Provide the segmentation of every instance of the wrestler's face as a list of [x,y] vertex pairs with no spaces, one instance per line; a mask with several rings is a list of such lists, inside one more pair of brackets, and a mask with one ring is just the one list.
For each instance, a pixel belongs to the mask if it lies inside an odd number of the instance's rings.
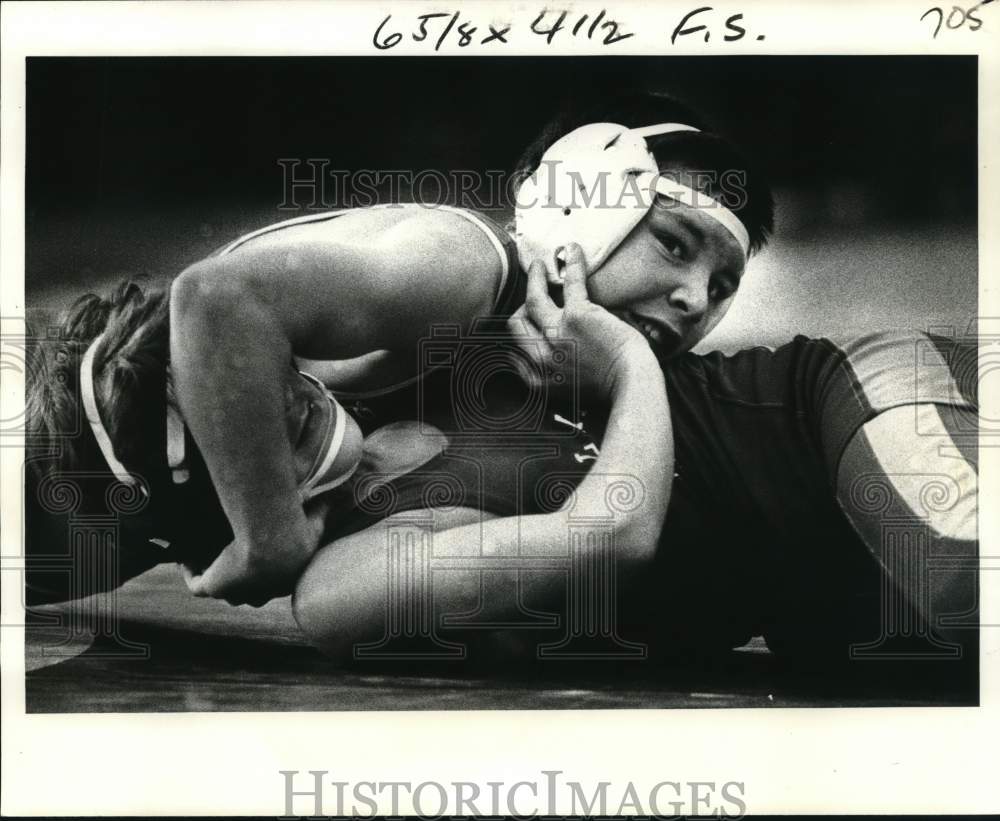
[[587,282],[591,300],[608,309],[641,332],[661,360],[687,351],[703,339],[721,320],[728,310],[745,270],[746,258],[741,246],[731,233],[718,222],[700,211],[673,200],[658,197],[650,211]]

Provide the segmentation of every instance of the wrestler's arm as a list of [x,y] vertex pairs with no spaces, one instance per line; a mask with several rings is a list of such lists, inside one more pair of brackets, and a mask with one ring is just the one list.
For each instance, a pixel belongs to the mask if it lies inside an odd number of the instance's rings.
[[436,322],[466,323],[490,310],[499,275],[499,259],[478,231],[456,216],[421,212],[388,230],[367,246],[344,246],[321,240],[270,244],[199,262],[180,275],[171,290],[171,368],[179,405],[208,467],[235,538],[201,579],[202,593],[240,602],[258,603],[286,592],[317,547],[322,517],[307,518],[299,501],[282,389],[294,354],[319,359],[352,357],[376,349],[409,349]]
[[[646,343],[636,334],[606,365],[606,395],[612,407],[598,460],[570,499],[553,513],[490,519],[473,510],[447,512],[443,519],[454,526],[434,531],[434,555],[536,556],[566,555],[567,542],[589,520],[598,522],[604,538],[610,522],[617,577],[626,583],[629,576],[647,569],[656,547],[670,495],[673,473],[673,440],[666,388],[660,367]],[[387,614],[388,548],[393,519],[344,538],[320,550],[297,584],[293,605],[299,625],[315,644],[335,658],[349,658],[356,643],[380,639]],[[435,604],[447,611],[461,609],[459,602],[469,588],[462,574],[442,573],[434,575]],[[538,573],[531,578],[531,606],[552,608],[565,594],[565,583],[557,573]],[[518,615],[514,611],[481,613],[483,620],[502,622]],[[588,329],[593,336],[608,336],[618,331],[609,324]],[[517,607],[514,601],[498,604],[493,597],[483,597],[483,606]],[[581,542],[583,551],[598,550],[601,538]],[[590,316],[583,322],[604,322],[600,316]]]

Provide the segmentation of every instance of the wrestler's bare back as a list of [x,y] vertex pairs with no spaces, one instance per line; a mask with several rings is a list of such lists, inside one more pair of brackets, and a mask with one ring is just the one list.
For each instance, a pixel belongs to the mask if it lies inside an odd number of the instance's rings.
[[[345,211],[328,220],[317,214],[317,220],[280,225],[238,241],[240,249],[258,250],[263,247],[301,246],[302,242],[314,246],[329,246],[332,256],[341,248],[374,248],[407,232],[436,236],[438,240],[434,246],[437,252],[481,260],[480,264],[469,268],[482,269],[484,263],[495,268],[494,278],[498,278],[500,267],[495,249],[479,229],[454,211],[433,209],[412,205],[402,205]],[[378,350],[351,359],[318,361],[298,358],[299,367],[315,375],[336,392],[357,395],[383,390],[413,378],[418,372],[417,345],[409,349],[396,351]],[[455,315],[455,322],[465,325],[472,317]],[[433,269],[433,260],[422,260],[421,267]],[[483,306],[483,314],[489,313],[489,306]]]

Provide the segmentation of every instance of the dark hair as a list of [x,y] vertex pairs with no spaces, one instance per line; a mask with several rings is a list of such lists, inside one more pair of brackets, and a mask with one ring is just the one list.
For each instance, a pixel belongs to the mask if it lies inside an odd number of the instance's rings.
[[126,281],[118,285],[106,299],[91,293],[78,298],[64,315],[57,329],[31,345],[26,392],[26,440],[34,447],[59,450],[55,465],[48,461],[45,469],[101,471],[107,468],[82,409],[79,387],[81,361],[90,344],[103,332],[105,338],[94,355],[93,374],[99,411],[119,460],[130,470],[141,472],[165,459],[164,454],[150,450],[149,443],[163,437],[169,352],[169,310],[167,292],[161,289],[143,290],[137,283]]
[[[740,151],[726,139],[712,132],[707,123],[688,106],[668,95],[656,92],[630,92],[621,94],[601,94],[599,100],[571,101],[546,126],[520,157],[514,172],[515,180],[523,180],[537,168],[546,150],[561,137],[583,125],[595,122],[612,122],[635,128],[669,122],[681,123],[698,128],[699,132],[677,132],[649,138],[647,142],[662,171],[668,171],[682,183],[695,187],[724,203],[743,223],[749,233],[751,254],[763,248],[773,230],[774,206],[770,183],[759,169],[752,168]],[[738,196],[726,185],[734,183],[733,174],[741,174]]]

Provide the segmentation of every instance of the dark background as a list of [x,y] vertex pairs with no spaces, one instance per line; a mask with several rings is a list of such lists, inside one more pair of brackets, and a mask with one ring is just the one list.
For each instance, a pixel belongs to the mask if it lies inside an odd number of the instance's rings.
[[744,296],[711,341],[721,347],[784,338],[798,330],[819,334],[892,325],[966,324],[976,313],[977,65],[975,57],[810,57],[560,58],[214,58],[30,58],[27,73],[26,288],[29,307],[61,307],[72,296],[127,275],[164,279],[242,232],[296,214],[277,210],[284,192],[278,158],[325,158],[336,169],[511,169],[522,149],[566,96],[597,88],[647,88],[671,92],[704,113],[718,131],[732,138],[771,173],[778,198],[778,233],[772,247],[751,265]]

